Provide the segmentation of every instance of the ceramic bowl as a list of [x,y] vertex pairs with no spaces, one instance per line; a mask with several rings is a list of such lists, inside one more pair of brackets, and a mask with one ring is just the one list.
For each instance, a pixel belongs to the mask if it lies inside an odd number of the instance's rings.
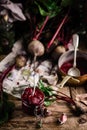
[[[80,85],[84,84],[87,80],[87,53],[83,51],[78,50],[77,53],[77,66],[76,67],[80,69],[81,75],[82,76],[77,77],[73,77],[71,78],[66,82],[72,85]],[[72,67],[73,63],[74,50],[70,50],[64,53],[59,57],[58,64],[58,70],[62,76],[67,76],[68,75],[67,72],[70,67]],[[73,79],[77,79],[80,81],[78,82],[75,80]]]

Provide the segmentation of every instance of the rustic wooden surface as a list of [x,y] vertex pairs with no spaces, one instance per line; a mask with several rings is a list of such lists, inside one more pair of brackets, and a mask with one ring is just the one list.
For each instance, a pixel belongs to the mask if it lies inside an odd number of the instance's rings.
[[[71,108],[70,105],[71,104],[68,104],[64,101],[58,100],[58,101],[54,103],[49,107],[47,108],[52,111],[52,115],[48,117],[43,117],[42,121],[43,123],[42,128],[39,129],[44,130],[76,130],[74,129],[79,130],[87,130],[87,122],[86,122],[82,124],[79,123],[79,120],[83,117],[85,117],[87,121],[87,113],[83,114],[79,116],[76,116],[76,113],[73,113]],[[36,122],[36,117],[32,116],[31,116],[27,114],[22,111],[22,105],[21,100],[18,99],[11,96],[9,96],[9,100],[10,100],[15,103],[15,109],[12,115],[12,118],[7,122],[0,126],[0,130],[36,130],[35,124]],[[85,93],[87,92],[87,85],[82,85],[84,86],[80,86],[76,88],[74,87],[76,86],[71,87],[72,94],[76,93],[76,92],[80,94]],[[57,124],[57,119],[62,113],[66,113],[68,119],[67,120],[64,124],[60,125]],[[66,86],[59,91],[61,91],[66,94],[70,96],[69,86]]]
[[[87,130],[87,122],[83,123],[84,124],[79,124],[79,121],[81,117],[85,116],[86,119],[87,117],[86,113],[79,116],[75,116],[77,115],[71,111],[72,109],[70,108],[70,104],[67,104],[66,102],[58,100],[58,101],[54,103],[49,107],[47,108],[52,111],[52,115],[48,117],[43,117],[42,121],[43,127],[39,129],[44,130],[59,130],[57,129],[62,130],[74,130],[72,129],[81,130]],[[15,111],[13,113],[12,117],[9,121],[5,123],[1,126],[0,125],[0,130],[29,130],[27,129],[32,130],[36,130],[35,124],[36,122],[36,117],[28,115],[22,111],[22,109],[21,100],[18,99],[11,96],[9,96],[9,99],[15,103]],[[62,113],[66,113],[66,114],[68,118],[68,120],[62,125],[58,125],[57,123],[57,119]],[[77,90],[76,90],[79,94],[84,93],[86,92],[86,88],[85,90],[86,84],[84,88],[83,86],[77,88]],[[70,94],[69,91],[69,87],[67,86],[63,88],[62,87],[61,91],[68,95]],[[73,90],[75,88],[71,88],[73,92]]]

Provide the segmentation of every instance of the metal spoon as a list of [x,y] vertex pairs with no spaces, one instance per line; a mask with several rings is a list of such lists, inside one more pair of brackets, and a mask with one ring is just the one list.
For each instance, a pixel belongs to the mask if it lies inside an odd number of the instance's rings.
[[77,52],[79,41],[79,36],[76,34],[73,35],[73,39],[74,53],[74,58],[73,67],[68,70],[68,75],[76,77],[79,77],[80,75],[80,71],[76,66],[76,60]]

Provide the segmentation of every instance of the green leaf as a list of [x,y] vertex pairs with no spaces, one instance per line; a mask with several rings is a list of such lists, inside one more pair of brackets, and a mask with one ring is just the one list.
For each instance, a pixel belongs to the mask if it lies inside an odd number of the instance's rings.
[[[44,105],[47,106],[52,105],[50,104],[56,100],[56,98],[54,96],[53,89],[49,86],[47,86],[45,87],[41,79],[39,82],[39,89],[45,94],[45,98]],[[50,97],[51,97],[51,98],[50,99]]]
[[45,100],[44,103],[45,106],[50,106],[52,103],[52,101]]
[[57,99],[55,98],[51,99],[45,99],[44,104],[45,106],[49,106]]
[[48,12],[47,12],[36,2],[37,5],[39,9],[41,15],[44,16],[48,16]]
[[73,2],[72,0],[62,0],[61,5],[61,6],[65,7],[70,6],[74,3]]
[[51,87],[49,86],[45,87],[42,81],[40,79],[39,84],[39,88],[44,92],[45,96],[52,96],[53,95],[53,91]]
[[35,1],[35,3],[38,7],[41,15],[44,16],[49,16],[51,18],[56,16],[61,10],[60,6],[58,6],[56,1],[51,0],[45,1],[46,0],[42,1],[37,1],[39,0]]

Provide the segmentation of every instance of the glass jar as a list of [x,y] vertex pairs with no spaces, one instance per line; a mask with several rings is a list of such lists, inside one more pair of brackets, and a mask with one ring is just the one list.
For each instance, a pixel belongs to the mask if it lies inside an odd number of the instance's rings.
[[25,89],[22,95],[22,107],[25,112],[31,115],[36,115],[34,116],[38,115],[42,113],[42,109],[44,104],[44,93],[38,88],[35,89],[35,93],[33,95],[33,92],[34,88],[30,87],[29,87]]

